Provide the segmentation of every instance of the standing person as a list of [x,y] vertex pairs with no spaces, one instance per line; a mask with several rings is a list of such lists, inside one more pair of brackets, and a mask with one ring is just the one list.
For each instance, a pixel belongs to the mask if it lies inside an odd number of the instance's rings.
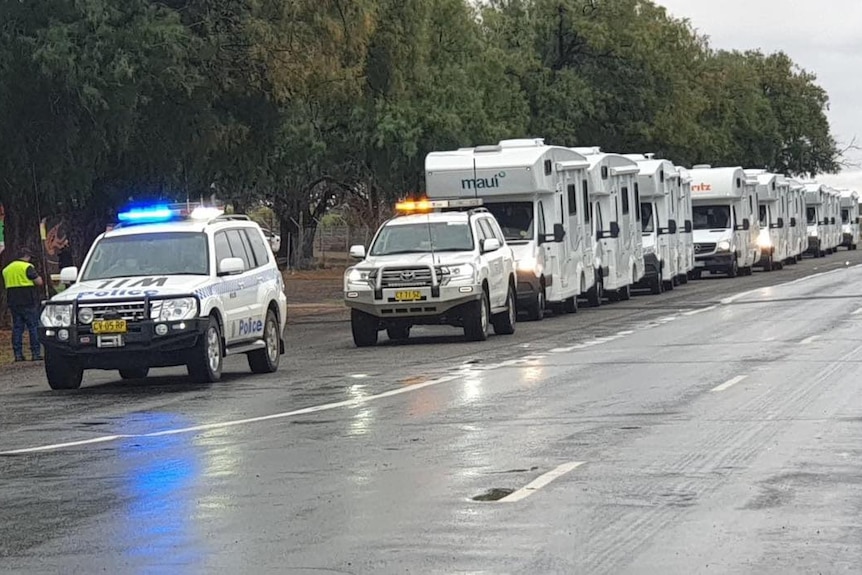
[[33,254],[29,249],[24,248],[19,251],[17,259],[11,262],[2,272],[7,298],[7,304],[13,317],[13,332],[12,343],[15,361],[24,361],[23,348],[23,337],[25,330],[29,332],[30,347],[33,361],[41,361],[41,347],[38,339],[39,311],[39,295],[38,288],[44,285],[43,280],[32,263]]

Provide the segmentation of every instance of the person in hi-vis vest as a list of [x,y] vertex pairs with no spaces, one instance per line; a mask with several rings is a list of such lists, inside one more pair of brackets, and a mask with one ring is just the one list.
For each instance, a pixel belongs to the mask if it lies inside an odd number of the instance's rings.
[[12,315],[13,323],[13,332],[12,343],[15,361],[24,361],[23,348],[23,333],[28,330],[32,361],[41,361],[41,348],[38,338],[39,314],[39,287],[43,286],[43,281],[36,269],[31,262],[33,256],[31,251],[25,248],[20,250],[16,259],[3,269],[2,274],[7,296],[7,305]]

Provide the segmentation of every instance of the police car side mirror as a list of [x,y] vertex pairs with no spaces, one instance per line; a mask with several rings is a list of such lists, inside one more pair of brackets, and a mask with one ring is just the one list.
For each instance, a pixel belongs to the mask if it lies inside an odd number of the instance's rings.
[[78,267],[68,267],[62,269],[60,273],[60,282],[66,284],[71,284],[77,282],[78,272]]
[[351,258],[358,259],[365,259],[366,255],[365,245],[354,245],[350,247],[349,254]]
[[245,271],[245,265],[243,260],[239,258],[223,258],[219,264],[219,275],[222,276],[240,274]]
[[495,238],[491,238],[489,239],[485,239],[482,244],[482,252],[487,253],[499,250],[501,248],[501,244],[499,240]]

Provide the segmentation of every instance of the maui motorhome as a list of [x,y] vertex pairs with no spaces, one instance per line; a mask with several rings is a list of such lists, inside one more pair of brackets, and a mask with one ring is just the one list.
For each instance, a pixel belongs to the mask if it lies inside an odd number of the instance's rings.
[[695,261],[693,231],[692,196],[692,181],[690,173],[685,168],[677,167],[679,175],[678,181],[680,186],[678,217],[682,223],[678,231],[680,246],[679,251],[680,263],[679,268],[682,273],[683,284],[692,276],[695,268]]
[[860,239],[860,226],[859,195],[857,192],[849,190],[841,190],[841,211],[842,233],[842,241],[841,245],[849,250],[856,250]]
[[778,176],[762,170],[744,170],[749,182],[755,186],[758,206],[758,219],[760,230],[758,241],[761,251],[761,257],[757,264],[767,272],[776,269],[782,269],[784,264],[788,257],[788,233],[787,196],[787,185],[779,187]]
[[648,287],[653,294],[659,294],[678,285],[680,276],[683,272],[680,268],[680,246],[678,222],[679,199],[678,172],[671,162],[664,160],[658,160],[636,155],[625,156],[638,163],[637,189],[640,201],[641,231],[645,270],[645,274],[641,282],[644,287]]
[[808,248],[808,235],[806,221],[805,185],[801,182],[791,178],[787,180],[789,185],[789,194],[790,230],[791,246],[790,251],[796,262],[801,261]]
[[586,184],[590,204],[595,267],[597,271],[596,288],[588,295],[591,305],[599,305],[604,292],[612,300],[631,298],[631,288],[644,277],[643,249],[640,234],[640,217],[639,202],[636,191],[637,176],[640,170],[636,162],[619,154],[602,153],[599,148],[576,148],[575,152],[584,155],[590,163]]
[[836,252],[841,243],[840,199],[840,193],[836,190],[827,186],[825,190],[824,202],[826,210],[828,236],[828,253],[832,253]]
[[593,251],[590,228],[588,203],[583,183],[589,163],[583,156],[567,148],[546,145],[542,139],[503,140],[496,145],[430,153],[425,160],[427,194],[430,199],[437,197],[483,198],[483,204],[495,217],[503,230],[507,244],[513,248],[517,265],[517,288],[519,307],[526,310],[531,319],[541,320],[547,307],[559,312],[577,312],[577,298],[587,295],[594,286]]
[[746,184],[746,177],[743,168],[713,168],[709,166],[695,166],[690,172],[692,179],[693,222],[696,262],[695,277],[705,271],[723,273],[732,278],[739,274],[750,275],[753,265],[760,259],[760,249],[758,245],[759,229],[756,211],[755,187]]
[[825,186],[815,182],[807,182],[804,187],[805,191],[806,217],[808,236],[808,243],[807,252],[818,258],[823,256],[827,253],[829,241],[829,232],[827,210],[824,200],[826,195]]

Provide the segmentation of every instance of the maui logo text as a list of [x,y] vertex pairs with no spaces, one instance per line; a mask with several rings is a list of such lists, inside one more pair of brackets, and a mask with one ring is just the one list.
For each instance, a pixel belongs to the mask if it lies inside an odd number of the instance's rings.
[[502,171],[492,177],[486,178],[480,178],[462,179],[461,184],[462,190],[498,188],[500,187],[500,180],[506,177],[506,173]]

